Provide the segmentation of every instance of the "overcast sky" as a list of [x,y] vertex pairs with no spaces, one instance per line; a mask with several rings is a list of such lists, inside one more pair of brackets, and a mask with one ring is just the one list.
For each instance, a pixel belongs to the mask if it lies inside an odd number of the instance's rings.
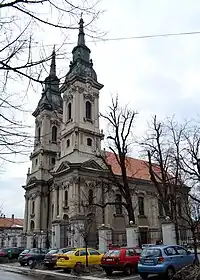
[[[127,103],[139,112],[137,123],[137,134],[141,135],[145,129],[146,123],[156,113],[160,119],[175,114],[179,120],[196,117],[199,113],[200,103],[199,93],[200,89],[200,35],[195,35],[142,39],[113,40],[108,41],[92,43],[90,38],[86,38],[91,54],[98,77],[99,82],[104,84],[100,97],[100,110],[104,111],[109,102],[110,94],[118,94],[122,103]],[[107,32],[106,38],[116,38],[171,33],[200,31],[200,0],[179,0],[103,0],[100,7],[105,10],[98,22],[98,27]],[[24,203],[24,191],[21,187],[25,182],[27,170],[30,165],[28,157],[25,157],[26,162],[22,164],[7,164],[4,171],[0,176],[0,204],[2,203],[5,214],[10,217],[12,213],[19,217],[23,217]],[[28,94],[29,109],[34,110],[41,95],[41,91]],[[58,42],[58,38],[55,43],[53,33],[41,34],[44,41],[51,45]],[[69,60],[56,62],[58,67],[65,74],[68,70]],[[66,52],[71,52],[73,45],[66,45]],[[29,124],[34,125],[34,118],[29,115]],[[77,31],[74,31],[72,38],[77,38]]]

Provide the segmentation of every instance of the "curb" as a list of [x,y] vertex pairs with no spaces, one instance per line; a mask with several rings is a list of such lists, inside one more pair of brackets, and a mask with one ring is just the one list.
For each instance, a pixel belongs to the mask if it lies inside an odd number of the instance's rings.
[[95,280],[99,279],[104,280],[108,280],[108,278],[100,278],[92,276],[78,276],[70,274],[64,274],[64,275],[61,273],[53,271],[47,271],[35,269],[29,269],[22,267],[16,267],[8,265],[0,265],[0,270],[1,270],[13,273],[25,275],[32,276],[36,276],[41,275],[55,277],[55,278],[59,276],[59,279],[66,279],[70,278],[88,280]]

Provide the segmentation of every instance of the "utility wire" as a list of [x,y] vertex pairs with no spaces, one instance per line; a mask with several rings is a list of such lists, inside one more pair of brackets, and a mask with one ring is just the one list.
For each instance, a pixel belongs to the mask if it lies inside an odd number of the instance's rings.
[[[196,35],[200,35],[200,31],[193,31],[191,32],[184,32],[174,33],[156,34],[151,35],[133,36],[125,37],[107,38],[99,38],[90,36],[86,34],[89,37],[94,39],[92,40],[86,41],[89,43],[105,42],[110,41],[121,41],[126,40],[143,39],[147,39],[163,37],[170,37],[179,36]],[[66,42],[61,45],[74,45],[77,43],[75,42]],[[52,47],[55,45],[60,45],[58,44],[47,44],[49,45],[44,45],[42,46],[48,47]],[[41,46],[37,45],[40,43],[38,42],[36,42],[35,45],[33,45],[31,46],[36,48]]]

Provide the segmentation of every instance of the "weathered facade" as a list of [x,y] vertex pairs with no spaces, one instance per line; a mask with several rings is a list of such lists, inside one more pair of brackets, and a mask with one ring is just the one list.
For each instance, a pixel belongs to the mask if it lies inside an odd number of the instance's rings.
[[[25,202],[24,231],[27,241],[27,247],[36,246],[50,246],[54,247],[71,246],[81,246],[83,242],[83,228],[86,217],[92,217],[92,225],[89,231],[88,239],[90,246],[98,246],[98,229],[102,224],[111,230],[110,242],[120,244],[126,243],[126,227],[129,222],[125,210],[118,204],[100,208],[104,203],[121,199],[117,189],[110,186],[109,192],[105,192],[106,185],[105,178],[106,167],[99,158],[101,151],[101,141],[104,136],[99,127],[99,96],[103,85],[98,82],[96,73],[93,68],[93,64],[90,58],[90,50],[85,44],[83,22],[81,18],[77,45],[72,52],[73,58],[64,82],[59,88],[59,80],[56,75],[56,62],[55,51],[53,51],[49,77],[45,81],[45,87],[37,107],[33,114],[35,118],[35,140],[34,149],[31,155],[32,167],[28,171],[25,188]],[[137,229],[139,238],[138,242],[145,243],[154,242],[161,238],[161,223],[164,219],[162,207],[157,200],[154,187],[150,181],[146,165],[140,160],[132,159],[131,165],[134,170],[134,177],[130,176],[130,180],[133,190],[133,203],[135,210]],[[110,154],[110,164],[116,164]]]

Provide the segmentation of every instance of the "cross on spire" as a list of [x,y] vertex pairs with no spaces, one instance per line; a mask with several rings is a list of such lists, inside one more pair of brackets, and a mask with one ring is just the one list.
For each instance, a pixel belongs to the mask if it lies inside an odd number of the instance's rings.
[[84,22],[82,16],[83,13],[81,13],[81,17],[79,23],[79,30],[78,41],[78,45],[85,45],[85,40],[84,25],[83,27]]

